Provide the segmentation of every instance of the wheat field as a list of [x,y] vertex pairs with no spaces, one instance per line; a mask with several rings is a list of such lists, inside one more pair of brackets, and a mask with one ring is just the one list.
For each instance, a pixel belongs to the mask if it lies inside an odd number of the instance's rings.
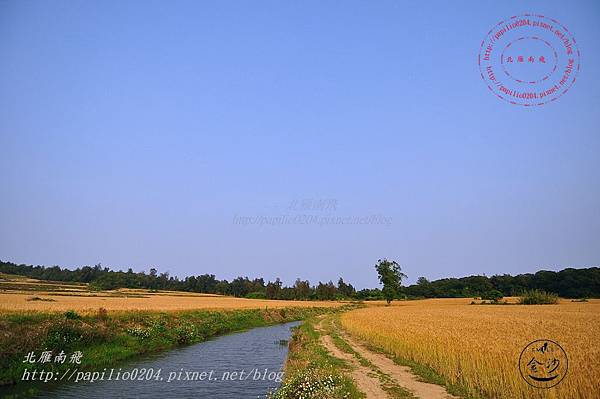
[[[341,323],[350,333],[389,353],[433,368],[449,382],[461,385],[473,396],[503,399],[532,398],[542,398],[595,399],[600,398],[600,351],[598,339],[600,328],[600,300],[579,303],[563,300],[557,305],[470,305],[470,299],[435,299],[431,300],[396,302],[391,306],[373,306],[352,311],[341,315]],[[518,365],[520,352],[532,341],[538,339],[549,339],[558,342],[568,355],[568,371],[565,378],[556,386],[548,389],[535,388],[527,384],[521,376]]]
[[[168,294],[124,296],[104,296],[58,295],[51,293],[44,293],[36,292],[35,294],[27,293],[0,293],[0,312],[15,311],[58,311],[75,310],[79,312],[96,312],[100,308],[104,308],[110,311],[125,311],[134,310],[157,311],[172,311],[202,309],[240,309],[298,307],[326,307],[341,306],[341,302],[265,300],[238,298],[222,296],[217,296]],[[31,300],[36,297],[41,299]]]
[[325,307],[342,306],[343,302],[319,301],[296,301],[249,299],[209,294],[177,291],[138,289],[121,289],[102,291],[92,291],[87,284],[78,283],[39,280],[20,276],[0,273],[0,312],[47,311],[58,311],[75,310],[82,313],[91,312],[97,312],[100,307],[110,311],[175,311],[201,309],[240,309],[298,307]]

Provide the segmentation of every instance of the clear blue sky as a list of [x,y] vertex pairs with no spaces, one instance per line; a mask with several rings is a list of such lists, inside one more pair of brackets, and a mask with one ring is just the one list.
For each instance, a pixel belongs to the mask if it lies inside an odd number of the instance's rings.
[[[596,1],[413,2],[251,1],[4,1],[0,1],[0,260],[72,267],[100,262],[107,267],[140,270],[153,266],[179,276],[209,272],[228,279],[238,275],[280,277],[287,283],[300,276],[313,282],[343,277],[360,287],[377,285],[373,265],[380,256],[397,260],[413,282],[421,274],[431,279],[472,274],[516,273],[600,265],[600,3]],[[506,17],[531,11],[556,18],[569,28],[580,46],[582,70],[576,83],[559,101],[533,110],[511,105],[493,97],[480,79],[477,58],[480,42],[491,27]],[[234,218],[301,214],[346,217],[385,216],[391,224],[315,224],[241,225]],[[307,201],[334,201],[334,209],[304,209]]]

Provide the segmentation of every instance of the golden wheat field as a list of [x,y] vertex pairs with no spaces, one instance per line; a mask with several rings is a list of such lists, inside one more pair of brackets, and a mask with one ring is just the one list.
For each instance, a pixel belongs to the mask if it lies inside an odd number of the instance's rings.
[[142,310],[151,311],[171,311],[201,309],[234,309],[298,307],[329,307],[343,305],[339,302],[321,301],[293,301],[249,299],[207,294],[190,293],[174,291],[153,291],[142,289],[122,289],[107,291],[90,291],[86,285],[69,283],[44,281],[9,275],[2,275],[0,281],[0,312],[15,311],[58,311],[75,310],[79,312],[97,312],[99,308],[115,311]]
[[[42,293],[28,294],[0,293],[0,311],[25,311],[29,310],[42,311],[59,311],[74,310],[82,312],[95,312],[100,308],[117,311],[136,310],[161,311],[207,309],[279,308],[296,306],[305,307],[323,307],[340,306],[342,303],[313,301],[291,301],[247,299],[220,296],[182,295],[148,295],[143,297],[117,296],[87,296],[69,295],[59,296]],[[30,300],[35,297],[41,298],[43,300]],[[43,299],[50,299],[53,301],[47,301]]]
[[[535,398],[600,399],[600,300],[579,303],[563,300],[557,305],[469,305],[470,299],[437,299],[431,300],[398,302],[389,307],[375,306],[352,311],[341,315],[341,324],[352,334],[391,354],[430,366],[452,383],[457,383],[467,388],[471,395],[500,399]],[[555,387],[547,389],[530,387],[521,377],[518,365],[520,353],[530,342],[538,339],[549,339],[558,342],[568,355],[568,371],[565,378]]]

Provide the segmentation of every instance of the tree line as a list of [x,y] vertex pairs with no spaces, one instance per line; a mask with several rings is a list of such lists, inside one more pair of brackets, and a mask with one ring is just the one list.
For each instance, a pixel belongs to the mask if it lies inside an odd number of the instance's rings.
[[[130,268],[126,271],[115,271],[100,265],[82,267],[72,270],[55,266],[50,267],[26,265],[0,261],[0,273],[21,275],[42,280],[88,283],[92,289],[140,288],[152,290],[171,290],[228,295],[239,297],[274,299],[321,300],[349,299],[366,300],[378,300],[387,299],[392,295],[394,299],[460,297],[483,297],[491,295],[516,296],[526,290],[542,290],[554,293],[566,298],[589,298],[600,297],[600,268],[596,267],[580,269],[568,268],[558,272],[542,270],[532,274],[481,276],[471,276],[459,278],[447,278],[431,281],[421,276],[414,285],[395,287],[392,293],[379,288],[356,290],[353,285],[346,282],[340,277],[336,285],[331,281],[318,283],[313,285],[307,280],[297,279],[292,286],[284,286],[280,279],[265,282],[263,278],[238,277],[230,281],[217,279],[213,274],[190,276],[181,279],[166,272],[159,273],[156,268],[152,268],[147,272],[135,272]],[[392,268],[398,264],[389,261]]]
[[265,282],[263,278],[238,277],[230,281],[217,279],[214,274],[205,274],[194,276],[189,276],[181,279],[166,272],[159,273],[156,268],[150,268],[149,272],[134,272],[130,267],[126,272],[111,270],[98,264],[94,266],[85,266],[72,270],[55,266],[50,267],[26,265],[0,261],[0,273],[20,275],[42,280],[88,283],[91,289],[106,290],[121,288],[139,288],[153,290],[170,290],[227,295],[250,298],[262,299],[329,300],[356,298],[356,291],[352,284],[347,283],[340,277],[336,285],[331,281],[311,285],[308,280],[297,279],[292,286],[284,286],[280,279]]
[[415,284],[403,289],[403,294],[410,297],[424,297],[428,298],[449,297],[473,297],[496,296],[500,294],[504,296],[517,296],[525,291],[534,290],[541,290],[558,295],[565,298],[600,298],[600,268],[594,267],[581,269],[567,268],[557,272],[542,270],[533,274],[529,273],[512,276],[507,274],[490,276],[471,276],[460,278],[448,278],[432,281],[428,281],[425,277],[420,277]]

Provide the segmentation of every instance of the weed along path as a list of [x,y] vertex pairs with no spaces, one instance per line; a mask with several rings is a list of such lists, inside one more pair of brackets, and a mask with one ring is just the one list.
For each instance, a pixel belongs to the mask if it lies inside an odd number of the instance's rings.
[[367,367],[360,364],[358,360],[351,354],[343,352],[335,345],[331,336],[323,333],[323,330],[318,330],[322,333],[321,338],[321,342],[330,354],[335,357],[343,360],[350,364],[353,368],[351,375],[352,379],[356,382],[357,386],[361,392],[365,393],[368,398],[378,399],[383,398],[388,398],[387,394],[381,386],[380,382],[376,375]]
[[443,386],[421,381],[409,368],[398,364],[384,354],[375,352],[347,334],[335,323],[331,317],[324,317],[315,328],[321,335],[321,343],[332,356],[344,360],[353,367],[351,374],[359,389],[365,394],[367,399],[392,398],[449,399],[460,399],[456,396],[449,394]]

